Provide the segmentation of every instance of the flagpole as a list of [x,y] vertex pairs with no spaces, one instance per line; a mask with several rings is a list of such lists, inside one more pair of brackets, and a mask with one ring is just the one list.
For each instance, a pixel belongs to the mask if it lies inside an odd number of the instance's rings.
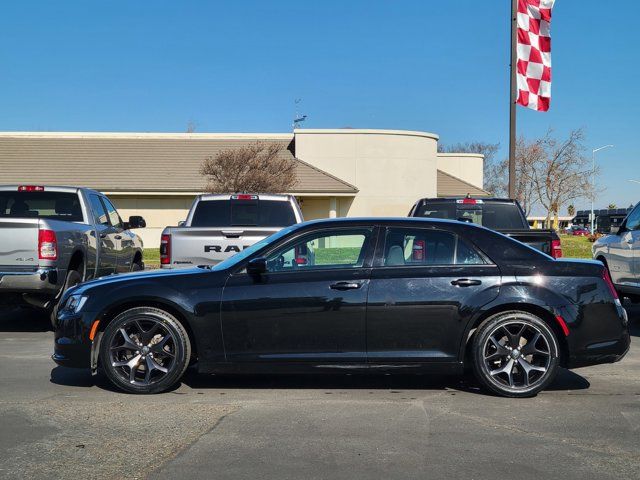
[[511,0],[511,45],[510,68],[510,113],[509,117],[510,121],[509,130],[509,164],[508,169],[509,173],[508,186],[508,196],[513,199],[516,195],[515,187],[516,175],[516,164],[515,159],[516,151],[516,102],[517,98],[516,91],[517,51],[517,12],[518,0]]

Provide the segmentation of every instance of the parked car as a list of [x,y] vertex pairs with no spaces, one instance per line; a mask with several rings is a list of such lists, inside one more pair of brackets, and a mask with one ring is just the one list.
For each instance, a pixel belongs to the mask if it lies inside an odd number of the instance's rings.
[[640,301],[640,202],[633,209],[624,220],[616,233],[604,236],[596,240],[592,246],[593,258],[600,261],[607,267],[616,289],[623,295],[628,297],[635,302]]
[[586,236],[590,235],[590,233],[589,229],[579,226],[575,225],[571,227],[570,226],[567,230],[567,235],[578,236]]
[[470,364],[483,387],[502,396],[521,397],[534,395],[552,382],[559,366],[571,368],[620,360],[629,348],[628,320],[600,261],[557,260],[510,238],[480,226],[439,219],[323,219],[288,227],[212,267],[147,272],[87,282],[66,292],[59,312],[53,359],[62,366],[98,369],[99,364],[114,386],[131,393],[155,393],[171,388],[194,360],[200,372],[227,373],[342,372],[410,372],[460,374]]
[[553,230],[531,229],[528,223],[524,212],[518,202],[512,199],[494,198],[486,198],[480,199],[467,197],[463,198],[425,198],[416,202],[409,213],[409,217],[432,218],[448,219],[477,224],[504,234],[541,251],[555,258],[563,257],[560,236]]
[[0,186],[0,296],[5,304],[25,303],[42,308],[53,309],[62,292],[85,280],[117,273],[144,269],[142,243],[141,239],[129,230],[145,226],[144,218],[136,216],[130,217],[128,222],[123,222],[113,205],[106,196],[97,191],[76,187],[30,186]]
[[286,227],[303,221],[302,213],[295,197],[288,195],[260,194],[199,195],[195,200],[187,216],[187,220],[177,227],[166,227],[161,235],[160,260],[162,268],[190,267],[196,265],[214,265],[238,253],[257,242]]

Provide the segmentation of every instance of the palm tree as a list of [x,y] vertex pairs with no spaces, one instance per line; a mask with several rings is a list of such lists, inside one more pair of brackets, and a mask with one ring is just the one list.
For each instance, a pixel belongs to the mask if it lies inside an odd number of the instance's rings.
[[574,216],[575,214],[575,206],[572,204],[570,204],[567,209],[568,215],[570,216]]
[[608,209],[616,209],[616,205],[615,203],[611,203],[608,205]]

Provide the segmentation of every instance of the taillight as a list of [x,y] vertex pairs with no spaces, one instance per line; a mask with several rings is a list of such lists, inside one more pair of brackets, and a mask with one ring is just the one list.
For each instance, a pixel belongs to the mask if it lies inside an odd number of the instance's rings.
[[23,192],[44,191],[45,190],[44,186],[24,185],[18,187],[18,192]]
[[307,255],[308,257],[308,251],[307,246],[303,244],[304,245],[299,245],[294,248],[294,262],[298,265],[306,265],[308,262]]
[[167,234],[161,235],[160,250],[160,263],[163,265],[169,265],[171,262],[171,235]]
[[51,230],[45,229],[40,229],[38,236],[38,251],[39,259],[50,260],[56,260],[58,255],[57,254],[57,241],[55,232]]
[[232,194],[231,199],[236,200],[257,200],[258,198],[258,196],[256,195],[244,194],[236,194],[238,195],[233,195]]
[[425,241],[423,240],[414,240],[412,250],[412,260],[415,261],[424,261],[424,257]]
[[609,289],[611,294],[615,300],[619,300],[619,297],[614,285],[609,274],[608,270],[605,266],[603,269],[602,277]]
[[563,256],[561,243],[560,239],[556,239],[551,241],[551,256],[554,258],[560,258]]

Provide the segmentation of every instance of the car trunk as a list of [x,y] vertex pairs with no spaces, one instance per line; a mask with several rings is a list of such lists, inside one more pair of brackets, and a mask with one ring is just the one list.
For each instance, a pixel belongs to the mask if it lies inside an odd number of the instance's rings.
[[39,262],[38,257],[38,243],[39,219],[21,218],[0,218],[0,236],[2,239],[0,246],[0,267],[6,267],[17,268],[21,267],[28,268],[32,268],[37,266]]

